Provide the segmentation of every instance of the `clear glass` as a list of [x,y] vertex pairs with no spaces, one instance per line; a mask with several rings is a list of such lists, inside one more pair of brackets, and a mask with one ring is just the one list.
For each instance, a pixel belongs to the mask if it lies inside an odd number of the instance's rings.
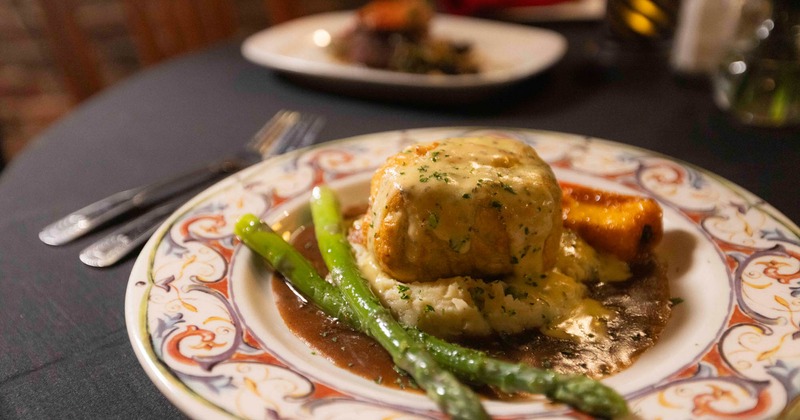
[[665,64],[675,27],[680,0],[607,0],[602,32],[595,42],[591,43],[587,52],[590,66],[595,70],[611,70],[616,71],[634,68],[657,68]]
[[758,25],[748,38],[736,40],[730,51],[723,60],[714,78],[714,100],[720,108],[729,112],[743,123],[756,126],[779,127],[800,124],[800,6],[798,0],[775,0],[772,5],[772,13]]

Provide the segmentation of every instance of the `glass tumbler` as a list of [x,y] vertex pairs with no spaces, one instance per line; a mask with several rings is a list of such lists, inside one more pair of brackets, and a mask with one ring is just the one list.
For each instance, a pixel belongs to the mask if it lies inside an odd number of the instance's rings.
[[730,113],[744,124],[768,127],[782,127],[800,124],[800,0],[773,0],[771,5],[772,11],[749,37],[735,41],[713,77],[714,99],[717,105]]

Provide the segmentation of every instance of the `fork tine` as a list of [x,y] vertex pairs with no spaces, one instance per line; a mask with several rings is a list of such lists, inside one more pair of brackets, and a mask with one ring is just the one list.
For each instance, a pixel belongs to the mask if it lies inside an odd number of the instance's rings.
[[309,121],[308,127],[305,132],[304,135],[298,145],[298,148],[305,147],[309,146],[314,143],[316,139],[318,134],[321,130],[325,123],[325,118],[321,116],[315,115],[308,115]]
[[300,114],[296,111],[284,110],[280,110],[263,126],[259,130],[251,139],[246,146],[247,149],[255,152],[262,156],[264,156],[273,144],[280,138],[282,134],[296,122],[300,118]]
[[313,143],[324,122],[323,118],[316,115],[289,110],[281,110],[260,129],[247,145],[247,149],[259,154],[263,158],[283,153],[289,150],[307,146]]
[[322,117],[310,114],[302,113],[297,113],[297,119],[293,125],[286,130],[268,151],[268,155],[275,155],[284,153],[290,150],[310,145],[314,140],[323,123]]
[[286,133],[285,136],[278,141],[275,146],[275,154],[279,154],[284,153],[291,149],[295,149],[305,147],[313,143],[317,134],[321,128],[323,123],[323,118],[315,115],[307,114],[301,114],[300,119],[295,126]]

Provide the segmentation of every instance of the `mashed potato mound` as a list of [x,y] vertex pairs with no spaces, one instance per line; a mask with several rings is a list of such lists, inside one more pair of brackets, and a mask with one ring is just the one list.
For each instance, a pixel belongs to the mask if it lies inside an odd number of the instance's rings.
[[[430,282],[400,282],[383,271],[369,252],[361,243],[351,243],[362,273],[369,282],[373,291],[400,322],[417,327],[426,332],[444,338],[474,337],[518,333],[531,329],[554,328],[592,303],[586,298],[586,288],[582,281],[615,281],[627,279],[630,275],[627,264],[608,255],[599,254],[572,232],[565,231],[557,259],[558,263],[555,269],[534,279],[486,281],[465,276],[445,278]],[[568,271],[574,278],[563,273]]]

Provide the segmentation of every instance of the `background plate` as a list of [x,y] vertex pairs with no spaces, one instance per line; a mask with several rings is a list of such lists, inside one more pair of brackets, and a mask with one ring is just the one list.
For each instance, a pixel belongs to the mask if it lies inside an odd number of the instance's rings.
[[[403,73],[369,68],[362,66],[344,63],[335,59],[320,45],[348,29],[354,22],[354,12],[332,12],[300,18],[269,28],[246,39],[242,47],[242,53],[249,60],[291,76],[296,80],[321,88],[340,92],[397,99],[404,97],[419,100],[477,100],[505,86],[543,71],[559,60],[566,52],[567,43],[564,37],[553,31],[500,22],[440,14],[435,17],[431,25],[431,32],[433,36],[471,44],[481,63],[482,73],[469,75],[427,75]],[[445,98],[443,92],[449,93]]]

